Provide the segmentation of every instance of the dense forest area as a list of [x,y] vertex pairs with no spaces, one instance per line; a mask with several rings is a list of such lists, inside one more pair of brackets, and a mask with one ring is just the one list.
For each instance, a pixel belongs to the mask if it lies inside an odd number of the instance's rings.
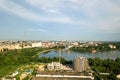
[[[59,57],[55,57],[51,58],[42,57],[40,58],[39,59],[38,57],[37,62],[45,63],[49,63],[58,61],[59,63]],[[64,65],[68,64],[72,65],[73,62],[71,61],[72,60],[68,61],[63,58],[60,59],[62,60],[60,60],[62,64],[66,64]]]
[[[103,60],[98,58],[90,58],[88,59],[89,63],[89,64],[94,72],[95,72],[95,76],[97,80],[116,80],[116,75],[120,74],[120,58],[116,58],[115,60],[107,59]],[[110,73],[110,75],[108,76],[103,76],[98,73]]]

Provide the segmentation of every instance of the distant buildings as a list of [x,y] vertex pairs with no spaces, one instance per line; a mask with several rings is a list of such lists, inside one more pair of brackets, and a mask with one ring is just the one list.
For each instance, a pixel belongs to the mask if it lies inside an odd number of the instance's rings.
[[32,47],[42,47],[42,43],[40,42],[34,42],[33,44],[32,42]]
[[74,60],[73,64],[74,66],[74,71],[79,72],[80,72],[84,71],[88,69],[88,62],[86,58],[84,57],[76,57]]
[[94,48],[93,50],[92,48],[91,53],[96,53],[97,52]]
[[15,42],[12,41],[10,42],[5,41],[7,42],[0,42],[0,52],[2,52],[8,50],[20,49],[27,48],[36,48],[34,47],[43,48],[50,48],[55,46],[58,45],[54,43],[56,42],[45,41],[47,42],[37,41],[27,41]]
[[112,44],[109,44],[109,48],[114,49],[116,49],[116,46]]
[[[103,48],[108,47],[112,50],[113,49],[117,49],[118,46],[116,44],[112,43],[108,44],[108,43],[97,41],[99,42],[95,41],[88,41],[84,42],[76,41],[36,41],[38,40],[34,41],[30,41],[28,40],[26,41],[0,41],[0,52],[4,52],[4,51],[17,49],[30,48],[36,48],[34,47],[43,48],[52,48],[58,46],[56,47],[60,46],[65,47],[65,50],[68,50],[73,47],[81,47],[85,48],[89,47],[87,48],[92,47],[102,46]],[[90,51],[93,53],[97,52],[97,49],[93,50]],[[101,45],[102,44],[104,45]],[[108,46],[105,46],[106,45]]]

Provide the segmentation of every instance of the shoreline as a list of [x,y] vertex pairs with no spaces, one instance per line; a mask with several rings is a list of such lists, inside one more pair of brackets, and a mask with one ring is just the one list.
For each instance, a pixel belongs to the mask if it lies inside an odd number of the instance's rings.
[[48,52],[54,50],[52,49],[47,49],[49,50],[38,51],[37,54],[36,54],[33,56],[31,57],[33,58],[37,56],[42,53]]

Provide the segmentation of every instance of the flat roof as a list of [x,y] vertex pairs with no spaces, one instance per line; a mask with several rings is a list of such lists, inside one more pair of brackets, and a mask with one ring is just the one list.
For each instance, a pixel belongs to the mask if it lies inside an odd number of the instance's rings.
[[78,72],[38,72],[40,73],[36,74],[36,78],[35,76],[34,80],[92,80],[93,77],[87,73],[84,73],[80,72],[82,73]]
[[37,77],[33,79],[36,80],[92,80],[88,78],[89,79],[85,78],[87,79],[79,78],[48,78],[44,77],[46,78],[41,77]]

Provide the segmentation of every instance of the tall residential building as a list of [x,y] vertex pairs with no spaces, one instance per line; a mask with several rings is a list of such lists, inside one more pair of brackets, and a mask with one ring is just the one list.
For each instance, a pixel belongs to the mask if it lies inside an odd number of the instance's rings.
[[74,69],[76,72],[80,72],[84,71],[88,69],[88,60],[84,57],[76,57],[74,60]]

